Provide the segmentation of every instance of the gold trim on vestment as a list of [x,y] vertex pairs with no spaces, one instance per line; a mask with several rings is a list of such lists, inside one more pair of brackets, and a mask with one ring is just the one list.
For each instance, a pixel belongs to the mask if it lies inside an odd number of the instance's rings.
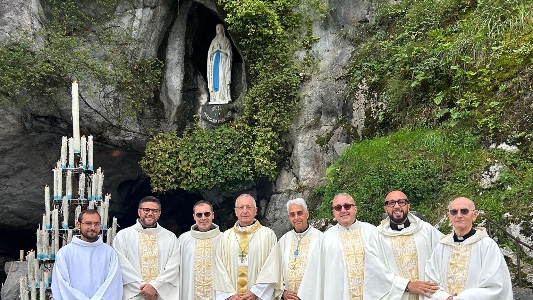
[[214,237],[209,239],[195,239],[194,266],[194,300],[212,300],[213,296],[214,262],[213,264],[214,252]]
[[351,300],[363,300],[363,294],[364,272],[365,260],[364,243],[361,228],[358,228],[354,230],[341,231],[339,232],[343,248],[346,271],[348,279],[348,285]]
[[148,283],[159,275],[160,271],[159,264],[159,254],[158,233],[152,233],[154,234],[139,232],[139,241],[140,245],[139,249],[140,253],[140,264],[141,276],[144,282]]
[[[248,254],[249,244],[253,235],[262,225],[257,221],[247,230],[239,230],[236,223],[233,229],[236,234],[237,234],[239,246],[240,252],[239,250],[239,255],[238,259],[242,259],[240,256],[245,255],[247,258]],[[237,294],[240,296],[244,295],[248,290],[247,284],[248,279],[247,277],[248,266],[238,266],[237,289]]]
[[456,247],[449,247],[450,251],[448,261],[448,266],[446,279],[447,287],[447,292],[452,295],[456,293],[458,294],[465,290],[467,280],[468,276],[469,266],[471,256],[472,244],[464,245],[462,244]]
[[[413,235],[401,235],[392,237],[391,238],[391,246],[394,256],[397,267],[400,277],[409,279],[411,281],[419,281],[418,266],[418,257],[416,245]],[[414,293],[409,293],[408,300],[419,300],[418,294]]]

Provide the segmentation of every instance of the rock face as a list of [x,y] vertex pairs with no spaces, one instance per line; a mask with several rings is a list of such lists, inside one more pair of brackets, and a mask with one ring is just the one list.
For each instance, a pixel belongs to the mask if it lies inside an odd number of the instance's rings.
[[[222,13],[213,0],[153,1],[124,1],[117,8],[111,24],[128,29],[141,41],[134,54],[146,58],[159,58],[165,62],[164,77],[160,91],[146,109],[147,115],[130,125],[131,131],[117,129],[100,116],[103,111],[80,104],[80,122],[82,134],[92,134],[95,138],[95,166],[102,166],[105,173],[104,191],[112,194],[110,215],[122,216],[123,226],[135,220],[136,202],[143,196],[150,193],[147,182],[138,165],[148,135],[137,134],[146,124],[164,131],[173,130],[179,131],[196,121],[201,107],[207,100],[206,78],[207,50],[215,34],[215,25],[222,22]],[[351,138],[339,123],[342,119],[353,125],[361,124],[370,103],[364,98],[352,99],[349,93],[348,83],[342,80],[343,70],[349,60],[353,45],[343,33],[358,29],[358,24],[367,20],[371,1],[355,0],[333,0],[328,2],[332,10],[325,21],[314,25],[313,34],[321,38],[311,51],[318,59],[319,72],[305,75],[308,79],[302,87],[300,113],[295,117],[288,138],[292,143],[292,153],[289,166],[282,171],[275,183],[269,183],[253,192],[261,206],[261,218],[280,235],[289,229],[284,206],[288,199],[299,197],[307,198],[310,189],[319,182],[327,167],[338,155],[335,151],[335,144],[351,142]],[[34,231],[40,222],[44,207],[44,185],[52,185],[52,168],[59,157],[61,136],[72,136],[70,104],[59,104],[55,110],[43,112],[35,108],[1,108],[0,129],[0,192],[3,196],[0,201],[6,213],[0,221],[0,233],[16,230]],[[31,34],[43,26],[46,6],[38,0],[1,0],[0,6],[0,45],[11,37],[25,33]],[[181,192],[174,195],[166,195],[165,216],[185,215],[192,220],[186,210],[199,198],[221,199],[221,195],[194,195]],[[228,37],[233,43],[233,59],[231,93],[234,102],[246,93],[246,74],[239,47],[229,33]],[[188,228],[178,220],[170,217],[165,225],[172,228],[178,233]],[[83,95],[89,104],[98,102],[90,92]],[[80,80],[80,92],[92,87]],[[231,226],[232,209],[228,208],[226,215]],[[11,250],[3,250],[0,256],[13,256]]]

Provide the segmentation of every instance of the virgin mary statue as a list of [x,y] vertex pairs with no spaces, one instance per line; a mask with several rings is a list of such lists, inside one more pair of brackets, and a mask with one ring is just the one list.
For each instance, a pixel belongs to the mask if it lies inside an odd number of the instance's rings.
[[225,31],[222,24],[216,24],[216,35],[210,45],[208,53],[207,65],[208,85],[210,97],[209,103],[214,104],[225,104],[231,102],[230,90],[231,76],[232,52],[232,48],[230,40],[225,35]]

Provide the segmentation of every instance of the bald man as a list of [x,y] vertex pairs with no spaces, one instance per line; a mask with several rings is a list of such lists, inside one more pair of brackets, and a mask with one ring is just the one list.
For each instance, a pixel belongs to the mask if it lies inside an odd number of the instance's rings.
[[425,272],[428,279],[439,283],[439,290],[432,294],[431,299],[450,300],[481,299],[486,300],[512,300],[513,296],[510,276],[508,268],[499,247],[488,235],[484,227],[473,228],[473,223],[478,215],[474,202],[468,198],[460,197],[450,203],[447,215],[453,226],[453,232],[443,237],[435,249],[425,268]]

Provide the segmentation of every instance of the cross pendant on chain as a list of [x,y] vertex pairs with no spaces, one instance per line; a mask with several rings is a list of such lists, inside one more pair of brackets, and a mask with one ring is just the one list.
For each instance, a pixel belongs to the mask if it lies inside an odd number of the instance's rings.
[[241,263],[244,263],[246,256],[242,251],[241,254],[239,256],[241,260]]

